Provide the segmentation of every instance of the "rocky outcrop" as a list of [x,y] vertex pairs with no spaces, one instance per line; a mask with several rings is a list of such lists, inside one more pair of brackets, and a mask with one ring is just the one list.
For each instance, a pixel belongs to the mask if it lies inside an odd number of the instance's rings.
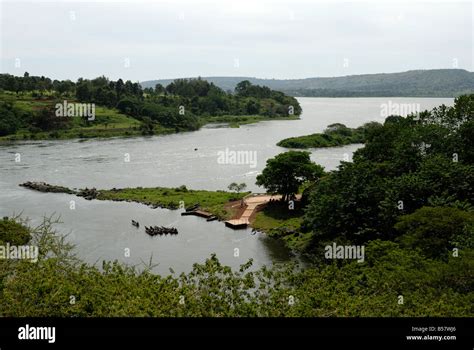
[[85,189],[81,189],[77,192],[77,196],[83,197],[84,199],[89,200],[96,199],[99,194],[99,190],[98,192],[95,187],[90,189],[86,188]]
[[42,192],[62,193],[75,194],[76,194],[76,192],[66,187],[53,185],[48,184],[44,182],[35,182],[27,181],[27,182],[20,184],[20,186],[34,190]]
[[27,182],[20,184],[20,186],[41,192],[63,193],[72,194],[82,197],[88,200],[96,199],[100,193],[95,187],[90,189],[86,188],[85,189],[73,190],[66,187],[48,184],[44,182],[35,182],[27,181]]

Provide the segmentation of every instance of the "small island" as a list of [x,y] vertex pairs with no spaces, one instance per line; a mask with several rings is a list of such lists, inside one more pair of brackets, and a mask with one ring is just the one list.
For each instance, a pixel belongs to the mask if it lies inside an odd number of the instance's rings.
[[381,127],[381,124],[375,122],[371,122],[363,125],[363,126],[356,128],[350,128],[340,123],[335,123],[328,126],[323,133],[317,133],[309,135],[288,138],[278,142],[277,145],[281,147],[301,149],[313,148],[336,147],[351,144],[365,143],[370,132],[375,129]]

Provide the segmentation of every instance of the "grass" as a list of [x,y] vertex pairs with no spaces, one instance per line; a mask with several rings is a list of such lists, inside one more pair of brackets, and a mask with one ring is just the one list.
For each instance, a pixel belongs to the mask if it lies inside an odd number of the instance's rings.
[[[117,109],[96,106],[95,111],[95,120],[91,121],[86,121],[81,118],[71,118],[69,128],[51,131],[41,131],[33,132],[27,128],[21,129],[16,133],[11,135],[1,136],[0,141],[31,140],[87,138],[97,138],[143,136],[140,127],[140,121],[136,119],[120,113]],[[11,92],[1,92],[0,99],[6,101],[11,101],[19,109],[28,114],[32,114],[47,106],[53,106],[58,100],[52,92],[43,92],[43,97],[33,97],[32,94],[21,94],[17,96]],[[222,116],[213,116],[201,117],[202,124],[221,123],[228,123],[230,128],[237,128],[241,125],[249,124],[269,120],[295,120],[300,118],[296,115],[292,116],[278,117],[269,117],[258,115],[246,115],[242,116],[228,115]],[[176,130],[163,127],[157,124],[154,129],[154,135],[161,135],[175,133]],[[61,97],[62,100],[66,99],[70,103],[78,102],[72,97]]]
[[239,194],[222,191],[189,190],[184,186],[176,188],[164,188],[160,187],[152,188],[132,188],[105,190],[101,190],[97,199],[103,200],[132,201],[170,209],[176,209],[183,206],[187,207],[195,204],[199,204],[201,209],[209,212],[219,217],[219,219],[227,219],[231,217],[232,213],[225,209],[224,205],[230,201],[238,200],[248,194],[248,192]]
[[[116,110],[111,108],[95,106],[95,120],[87,121],[81,118],[70,118],[70,123],[69,128],[51,131],[46,131],[32,132],[27,129],[21,129],[15,134],[0,137],[0,140],[55,139],[88,138],[102,137],[133,136],[142,135],[140,129],[140,121],[126,115],[122,114]],[[54,105],[56,100],[48,97],[42,99],[34,98],[28,95],[21,95],[17,97],[8,93],[1,93],[0,99],[13,102],[17,108],[28,114],[33,113],[45,107]],[[155,134],[163,134],[170,133],[170,130],[157,126],[155,130]],[[73,99],[66,99],[71,103],[78,102]]]
[[300,232],[300,228],[303,218],[303,209],[297,206],[292,210],[288,209],[287,205],[279,202],[273,202],[268,204],[260,211],[256,215],[251,224],[253,228],[266,233],[271,237],[280,239],[291,249],[301,251],[306,247],[312,234]]

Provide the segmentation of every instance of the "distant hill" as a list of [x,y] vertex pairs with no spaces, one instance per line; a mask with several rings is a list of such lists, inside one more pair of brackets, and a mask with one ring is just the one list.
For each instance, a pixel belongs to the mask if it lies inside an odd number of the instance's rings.
[[[288,95],[297,96],[336,97],[388,97],[392,96],[435,97],[454,97],[462,94],[474,92],[474,73],[460,69],[437,69],[433,70],[415,70],[398,73],[355,75],[341,77],[321,78],[291,79],[284,80],[278,79],[262,79],[251,77],[201,77],[206,80],[213,83],[223,89],[233,91],[237,83],[243,80],[249,80],[252,84],[265,85],[272,89],[281,91]],[[153,87],[158,83],[166,86],[175,79],[164,79],[141,82],[142,87]]]

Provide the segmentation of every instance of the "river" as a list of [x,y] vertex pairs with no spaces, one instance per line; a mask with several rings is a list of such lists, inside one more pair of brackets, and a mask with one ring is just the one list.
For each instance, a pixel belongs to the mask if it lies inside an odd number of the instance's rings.
[[[9,216],[20,213],[37,225],[44,216],[60,216],[62,222],[56,226],[59,233],[68,234],[67,239],[76,245],[78,256],[90,263],[98,263],[103,260],[117,260],[137,266],[152,259],[156,265],[154,272],[168,274],[171,266],[175,272],[190,271],[194,262],[202,262],[214,252],[224,264],[236,267],[253,257],[255,267],[290,260],[292,255],[280,243],[260,233],[252,235],[251,230],[232,231],[219,222],[209,222],[197,217],[181,217],[179,210],[154,209],[135,203],[98,201],[90,201],[64,194],[40,193],[17,186],[24,181],[40,181],[72,188],[94,187],[101,189],[131,187],[176,187],[184,184],[190,189],[225,190],[231,182],[245,182],[251,191],[264,192],[254,184],[257,175],[265,166],[266,160],[286,150],[275,145],[283,138],[321,132],[330,123],[343,123],[350,127],[356,127],[370,121],[384,122],[381,112],[383,104],[419,104],[422,111],[442,104],[453,105],[452,98],[297,98],[304,110],[300,120],[286,121],[267,121],[234,128],[207,126],[198,131],[163,136],[107,139],[54,141],[31,141],[0,144],[0,216]],[[312,150],[311,159],[332,171],[346,155],[350,157],[361,144],[342,147]],[[256,164],[219,164],[218,153],[228,151],[249,151],[256,155]],[[144,225],[173,225],[179,230],[178,236],[150,237],[143,232]],[[138,220],[143,227],[137,230],[130,223],[131,219]],[[70,200],[75,200],[75,210],[70,208]],[[19,154],[21,162],[14,161]],[[236,247],[240,253],[235,257]]]

